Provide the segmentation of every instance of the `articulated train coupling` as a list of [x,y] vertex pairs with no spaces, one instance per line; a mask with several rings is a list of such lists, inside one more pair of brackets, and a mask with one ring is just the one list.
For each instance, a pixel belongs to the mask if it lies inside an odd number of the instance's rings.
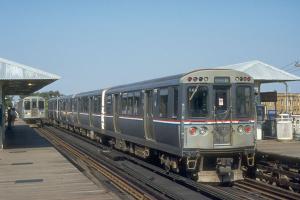
[[218,174],[223,176],[225,175],[229,175],[232,171],[232,167],[233,159],[231,158],[218,158],[217,160],[217,164],[216,169]]

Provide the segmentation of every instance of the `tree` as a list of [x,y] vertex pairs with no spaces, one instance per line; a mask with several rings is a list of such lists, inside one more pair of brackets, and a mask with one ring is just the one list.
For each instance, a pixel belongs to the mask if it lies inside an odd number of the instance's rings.
[[45,98],[45,99],[47,102],[50,98],[62,96],[62,94],[58,91],[49,91],[47,92],[36,92],[29,95],[20,95],[21,100],[22,99],[28,96],[39,96]]
[[5,108],[8,108],[9,106],[12,107],[13,105],[12,100],[13,102],[13,96],[5,96],[5,99],[4,104]]

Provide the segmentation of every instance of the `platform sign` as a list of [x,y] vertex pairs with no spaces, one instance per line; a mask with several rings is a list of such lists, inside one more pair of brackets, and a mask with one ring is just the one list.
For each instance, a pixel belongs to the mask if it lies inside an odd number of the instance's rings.
[[264,92],[260,93],[260,98],[261,102],[277,102],[277,92]]

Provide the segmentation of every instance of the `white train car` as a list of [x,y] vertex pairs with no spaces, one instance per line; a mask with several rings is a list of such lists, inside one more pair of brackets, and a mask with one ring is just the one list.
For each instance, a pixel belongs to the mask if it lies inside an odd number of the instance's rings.
[[35,96],[28,96],[21,100],[18,104],[18,109],[17,109],[21,118],[28,123],[41,123],[43,119],[44,119],[46,115],[45,106],[45,100],[43,97]]

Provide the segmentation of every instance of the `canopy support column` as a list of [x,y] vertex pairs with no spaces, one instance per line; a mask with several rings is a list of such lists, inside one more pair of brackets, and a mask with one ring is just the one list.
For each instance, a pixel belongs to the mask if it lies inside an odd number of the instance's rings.
[[260,95],[261,91],[261,83],[259,81],[255,81],[254,85],[255,84],[254,86],[257,90],[257,95],[255,99],[256,102],[254,102],[258,105],[262,104],[261,103]]
[[285,84],[285,89],[286,103],[286,113],[288,113],[289,112],[288,107],[288,86],[287,82],[283,82],[284,86]]
[[4,104],[3,87],[3,83],[4,82],[0,81],[0,148],[2,149],[4,148],[5,138],[5,117],[4,112],[5,114],[4,110],[5,112]]

